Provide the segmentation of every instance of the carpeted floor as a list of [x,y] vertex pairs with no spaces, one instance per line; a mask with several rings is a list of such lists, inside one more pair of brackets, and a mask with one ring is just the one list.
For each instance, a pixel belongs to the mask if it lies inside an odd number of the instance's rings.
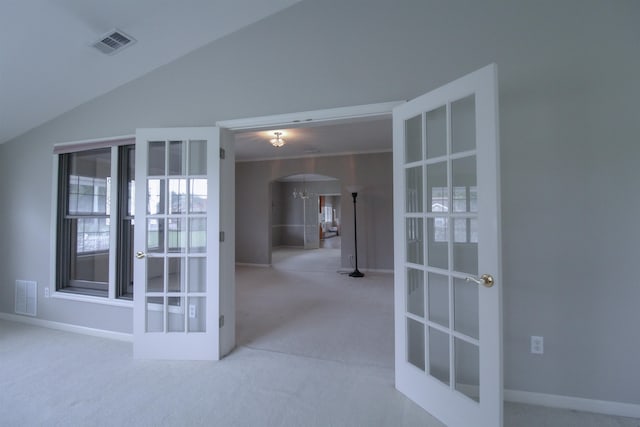
[[[340,275],[322,251],[294,251],[288,254],[274,253],[274,268],[239,267],[237,271],[237,349],[220,362],[180,362],[132,360],[132,344],[42,328],[0,320],[0,426],[320,426],[439,426],[443,425],[393,389],[392,275],[368,274],[362,280]],[[639,427],[640,420],[507,403],[505,407],[505,426],[536,426],[606,426]],[[303,257],[305,262],[295,263],[295,256]],[[317,267],[326,264],[332,268],[323,270]]]

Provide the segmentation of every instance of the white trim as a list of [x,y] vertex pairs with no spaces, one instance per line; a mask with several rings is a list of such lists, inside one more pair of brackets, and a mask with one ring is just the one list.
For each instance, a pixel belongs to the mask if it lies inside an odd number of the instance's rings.
[[91,303],[130,308],[133,308],[133,301],[129,300],[97,296],[87,295],[77,293],[56,291],[50,289],[50,298],[57,299],[63,299],[67,300]]
[[264,264],[248,263],[236,262],[235,264],[236,266],[247,267],[265,268],[269,268],[273,266],[270,264]]
[[105,330],[57,322],[41,319],[22,316],[0,312],[0,319],[4,320],[28,324],[34,326],[43,327],[63,331],[104,338],[127,342],[132,342],[133,338],[132,334]]
[[349,119],[361,119],[372,118],[382,116],[390,116],[393,108],[405,102],[406,101],[394,101],[391,102],[344,107],[293,113],[220,121],[216,122],[216,126],[233,130],[239,130],[258,129],[284,125],[288,126],[297,125],[303,125],[313,123],[339,121]]
[[89,149],[92,147],[86,147],[96,144],[96,149],[99,146],[110,146],[121,141],[135,141],[135,134],[131,135],[125,135],[101,138],[87,139],[85,140],[69,141],[54,143],[54,154],[60,154],[64,152],[80,151],[85,149]]
[[510,402],[519,403],[573,410],[626,417],[640,418],[640,404],[598,400],[575,397],[532,392],[513,390],[504,390],[504,400]]

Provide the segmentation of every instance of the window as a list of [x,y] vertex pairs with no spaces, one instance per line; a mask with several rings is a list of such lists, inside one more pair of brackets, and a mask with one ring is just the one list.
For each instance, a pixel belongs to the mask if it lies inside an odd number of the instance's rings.
[[135,150],[134,145],[106,146],[58,153],[58,193],[56,257],[56,290],[61,292],[104,297],[133,299],[133,271],[134,183],[134,166]]

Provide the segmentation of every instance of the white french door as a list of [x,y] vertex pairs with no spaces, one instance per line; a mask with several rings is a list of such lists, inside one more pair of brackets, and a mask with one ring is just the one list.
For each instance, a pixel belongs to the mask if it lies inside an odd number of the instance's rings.
[[396,388],[448,426],[502,426],[503,410],[501,271],[500,234],[497,67],[490,65],[395,108],[393,112],[394,144],[395,324]]
[[220,145],[218,128],[198,128],[139,129],[136,134],[135,218],[134,247],[136,258],[134,265],[134,358],[171,359],[214,360],[220,359],[219,323],[220,253],[219,233],[220,229]]

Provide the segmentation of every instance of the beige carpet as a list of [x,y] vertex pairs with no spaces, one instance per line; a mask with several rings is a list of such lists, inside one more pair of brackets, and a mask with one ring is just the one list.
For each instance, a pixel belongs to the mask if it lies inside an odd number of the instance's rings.
[[[237,274],[238,298],[238,348],[221,362],[177,362],[132,360],[132,344],[41,328],[0,320],[0,426],[398,426],[442,426],[393,388],[392,275],[369,274],[362,279],[353,279],[330,270],[302,271],[285,255],[272,268],[239,268]],[[612,426],[639,427],[639,420],[507,403],[505,409],[505,426],[590,427]],[[317,266],[328,260],[311,260],[310,255],[322,257],[324,253],[304,251],[305,263]]]

